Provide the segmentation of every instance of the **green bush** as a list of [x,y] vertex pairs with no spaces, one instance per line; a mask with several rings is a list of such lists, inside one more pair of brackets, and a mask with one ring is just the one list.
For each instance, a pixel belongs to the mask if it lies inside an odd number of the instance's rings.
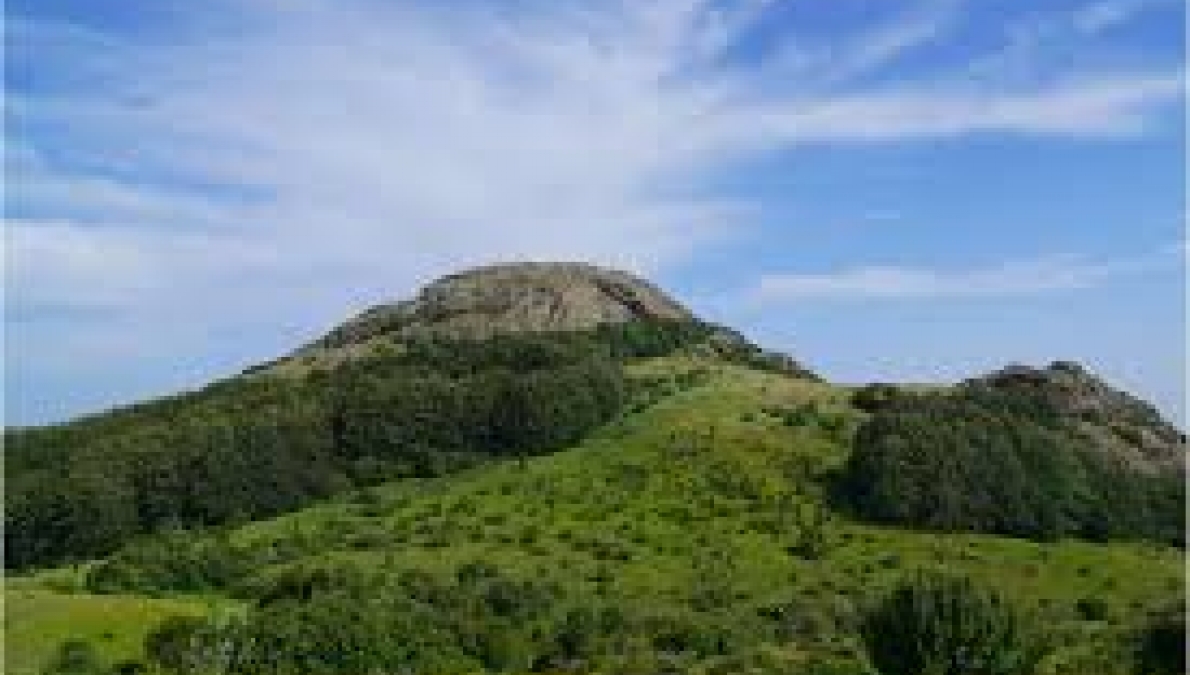
[[978,588],[966,577],[920,574],[898,587],[862,619],[860,632],[871,662],[884,675],[1031,675],[1044,653],[1044,646],[1038,638],[1039,627],[1026,626],[1019,612],[997,594]]

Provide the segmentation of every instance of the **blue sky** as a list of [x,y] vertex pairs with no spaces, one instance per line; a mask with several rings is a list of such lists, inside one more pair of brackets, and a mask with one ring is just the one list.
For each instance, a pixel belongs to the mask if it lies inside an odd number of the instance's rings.
[[378,0],[144,0],[101,4],[85,0],[9,0],[6,31],[6,422],[41,424],[206,382],[287,351],[369,304],[405,295],[435,275],[501,259],[577,259],[630,268],[650,276],[711,319],[734,326],[843,382],[953,380],[1015,362],[1078,359],[1183,422],[1185,221],[1183,9],[1179,0],[923,0],[717,0],[382,2]]

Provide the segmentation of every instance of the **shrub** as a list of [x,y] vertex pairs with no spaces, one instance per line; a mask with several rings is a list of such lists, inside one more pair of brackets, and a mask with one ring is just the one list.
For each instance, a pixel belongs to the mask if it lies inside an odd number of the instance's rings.
[[1146,624],[1140,632],[1137,648],[1137,663],[1139,672],[1145,675],[1179,675],[1186,672],[1186,622],[1185,605],[1183,601],[1177,605],[1157,612]]
[[861,623],[861,636],[873,665],[884,675],[1027,675],[1032,673],[1043,654],[1042,642],[1024,624],[1019,613],[997,594],[978,588],[965,577],[920,574],[901,585],[864,617]]
[[1076,603],[1075,608],[1079,618],[1085,621],[1103,621],[1108,618],[1109,608],[1107,602],[1101,598],[1081,598]]
[[43,675],[99,675],[106,672],[94,648],[89,642],[79,639],[68,639],[60,645],[55,655],[43,671]]
[[895,386],[882,383],[875,383],[859,388],[852,393],[850,399],[851,405],[856,408],[870,413],[886,407],[898,397],[899,391]]
[[148,672],[148,666],[142,662],[134,660],[125,660],[119,662],[112,667],[111,672],[115,675],[141,675]]
[[818,560],[826,556],[831,546],[828,536],[829,514],[825,508],[814,502],[805,507],[798,505],[794,512],[797,518],[796,534],[794,543],[786,549],[792,555],[807,560]]
[[172,531],[144,538],[127,546],[118,553],[94,565],[87,574],[85,582],[88,590],[95,593],[111,593],[129,591],[151,594],[167,591],[202,591],[225,587],[242,578],[254,565],[247,553],[236,550],[224,536],[202,536],[188,531]]
[[189,616],[173,616],[166,619],[145,637],[145,651],[147,656],[168,671],[177,672],[185,672],[189,670],[190,663],[196,649],[199,637],[206,627],[206,622],[200,618]]

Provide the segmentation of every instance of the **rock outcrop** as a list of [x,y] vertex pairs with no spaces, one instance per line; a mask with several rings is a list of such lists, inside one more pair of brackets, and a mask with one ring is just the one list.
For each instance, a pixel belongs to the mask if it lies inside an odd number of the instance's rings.
[[638,319],[691,320],[695,315],[649,282],[631,274],[584,263],[513,263],[491,265],[445,276],[422,289],[415,298],[372,307],[296,352],[297,357],[332,350],[348,350],[381,336],[396,339],[432,336],[478,339],[501,333],[575,331],[587,330],[603,324],[619,324]]
[[452,340],[481,340],[497,335],[588,331],[602,326],[644,322],[674,322],[705,334],[705,341],[684,346],[687,352],[807,379],[821,379],[788,355],[760,348],[735,331],[705,322],[651,283],[632,274],[583,263],[529,262],[486,266],[442,277],[421,289],[414,298],[374,306],[286,356],[245,369],[244,373],[300,374],[315,370],[333,369],[346,362],[399,353],[411,343],[428,337]]
[[1079,364],[1067,361],[1057,361],[1044,368],[1012,365],[987,375],[964,382],[963,386],[988,387],[1005,392],[1038,395],[1060,415],[1075,422],[1091,446],[1121,458],[1138,468],[1150,470],[1184,469],[1186,436],[1163,418],[1153,406],[1109,385]]
[[695,315],[650,283],[628,273],[579,263],[518,263],[484,267],[446,276],[426,286],[414,299],[376,306],[341,325],[302,351],[339,348],[365,342],[381,334],[399,338],[439,335],[457,338],[482,338],[497,333],[572,331],[639,319],[690,320]]

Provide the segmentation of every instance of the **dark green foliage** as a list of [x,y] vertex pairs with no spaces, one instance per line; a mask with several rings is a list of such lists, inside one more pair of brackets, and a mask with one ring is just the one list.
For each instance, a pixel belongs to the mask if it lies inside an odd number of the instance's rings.
[[850,400],[853,407],[866,412],[873,413],[889,406],[901,395],[900,391],[893,385],[881,383],[874,383],[855,390],[852,394]]
[[239,521],[289,510],[344,488],[347,483],[326,428],[321,406],[307,383],[277,379],[264,379],[215,385],[199,393],[132,408],[54,428],[7,434],[8,494],[5,535],[8,567],[21,567],[100,555],[141,533],[170,528],[180,524],[197,526]]
[[951,394],[899,395],[887,402],[859,429],[838,490],[840,500],[871,520],[940,530],[995,533],[1045,540],[1071,535],[1099,541],[1114,538],[1148,538],[1175,544],[1183,539],[1180,526],[1185,488],[1175,474],[1146,475],[1105,454],[1088,449],[1088,441],[1043,399],[1018,392],[1004,394],[989,390],[969,389]]
[[112,675],[141,675],[148,672],[148,666],[143,662],[135,660],[125,660],[119,662],[112,666],[111,671]]
[[617,412],[624,395],[620,371],[607,361],[593,360],[522,374],[500,369],[453,379],[435,374],[408,379],[355,371],[333,375],[331,426],[336,453],[350,460],[369,458],[403,468],[406,474],[428,476],[440,474],[448,458],[478,451],[494,456],[514,456],[522,452],[537,453],[555,450],[570,443]]
[[174,616],[167,619],[145,637],[145,652],[148,657],[166,669],[175,672],[191,672],[195,670],[194,661],[198,656],[198,650],[209,625],[205,620],[189,616]]
[[618,672],[628,655],[651,660],[699,660],[736,652],[744,641],[760,635],[683,612],[625,611],[622,607],[575,600],[554,584],[511,579],[483,562],[463,564],[451,577],[409,571],[392,576],[334,568],[298,569],[274,582],[242,622],[205,623],[175,618],[149,636],[145,651],[168,672],[197,673],[204,667],[237,674],[412,672],[526,672],[579,669]]
[[139,539],[91,567],[85,577],[88,591],[99,593],[132,591],[147,594],[153,594],[169,591],[198,592],[226,588],[252,570],[255,562],[248,552],[234,548],[225,536],[201,537],[186,531],[171,531]]
[[1075,609],[1080,619],[1087,621],[1105,621],[1108,617],[1108,605],[1106,601],[1101,598],[1082,598],[1076,602]]
[[1149,618],[1140,632],[1137,648],[1137,661],[1138,671],[1144,675],[1180,675],[1186,672],[1186,634],[1187,628],[1185,606],[1184,601],[1162,609]]
[[1044,653],[1043,645],[1038,641],[1039,628],[1025,625],[1020,614],[997,594],[976,587],[968,578],[920,574],[900,586],[862,619],[861,636],[872,663],[882,675],[1031,675]]
[[106,672],[92,644],[84,640],[70,639],[63,642],[52,660],[43,670],[43,675],[100,675]]

